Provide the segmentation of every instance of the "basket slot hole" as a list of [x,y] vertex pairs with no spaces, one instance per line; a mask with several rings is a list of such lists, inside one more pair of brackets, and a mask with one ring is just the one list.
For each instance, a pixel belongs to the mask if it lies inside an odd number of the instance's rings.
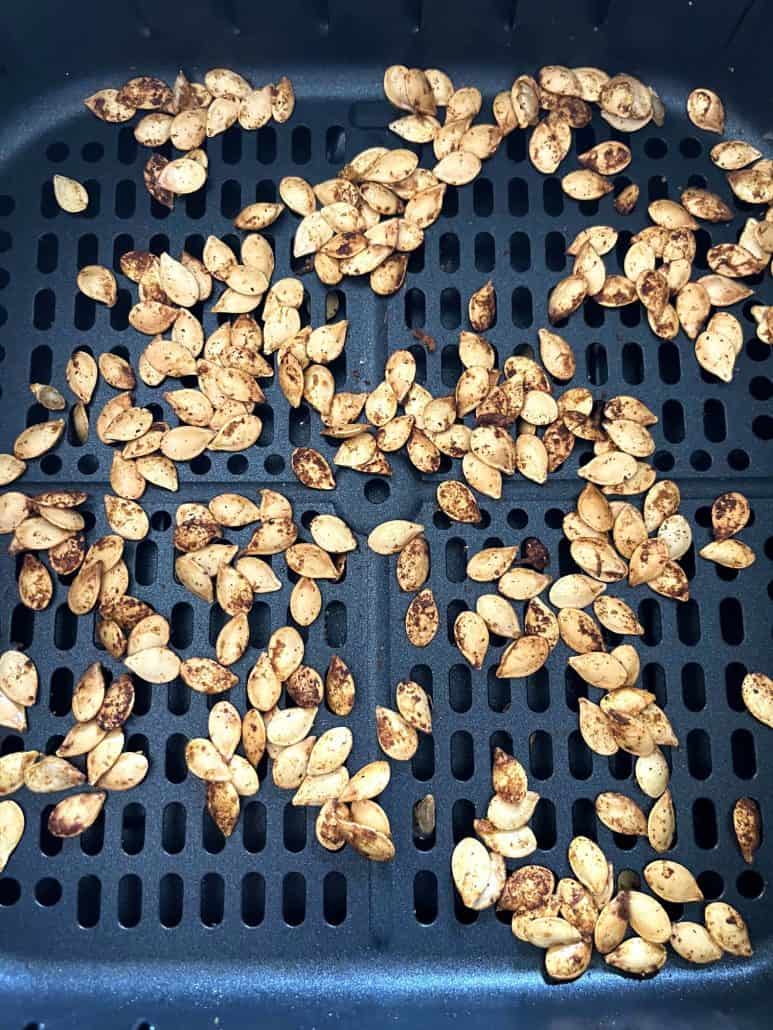
[[306,846],[306,812],[304,807],[297,807],[289,803],[285,805],[283,816],[283,841],[285,849],[294,853],[300,852]]
[[221,137],[221,150],[223,163],[231,165],[236,164],[241,160],[242,154],[242,134],[238,125],[232,125]]
[[633,769],[633,759],[630,753],[620,750],[613,755],[609,757],[608,762],[610,773],[615,779],[622,780],[629,778]]
[[79,925],[84,928],[94,928],[98,923],[100,918],[101,900],[101,883],[96,876],[90,875],[79,878],[77,894],[77,920]]
[[545,238],[545,259],[546,267],[551,271],[562,271],[566,265],[566,253],[565,255],[566,242],[564,236],[558,232],[549,232]]
[[455,288],[448,287],[442,290],[440,297],[440,319],[441,323],[445,329],[455,329],[461,324],[461,303],[459,291]]
[[434,740],[430,735],[420,734],[418,748],[411,761],[412,776],[416,779],[423,782],[430,780],[433,776],[435,771]]
[[180,802],[171,802],[165,806],[162,819],[162,847],[167,854],[179,854],[185,846],[186,834],[186,809]]
[[283,880],[282,909],[283,919],[290,926],[297,926],[302,924],[305,918],[306,902],[306,886],[304,877],[299,873],[288,873]]
[[554,772],[552,738],[548,733],[542,730],[538,730],[530,735],[529,743],[530,766],[532,775],[541,781],[550,778]]
[[222,922],[224,911],[224,880],[218,873],[208,873],[201,879],[200,896],[200,914],[201,922],[208,927],[218,925]]
[[167,739],[165,759],[165,774],[168,781],[177,784],[181,783],[186,779],[187,773],[185,758],[185,747],[187,743],[187,737],[181,734],[174,734]]
[[466,544],[464,540],[455,537],[447,540],[445,551],[446,573],[447,578],[452,582],[456,583],[463,582],[466,578]]
[[579,780],[586,780],[591,776],[593,768],[592,754],[579,732],[575,730],[570,735],[568,739],[568,750],[569,770],[572,777]]
[[460,254],[459,239],[457,235],[451,232],[442,234],[439,240],[439,264],[442,271],[450,274],[458,270],[460,263]]
[[694,600],[689,600],[677,607],[677,623],[678,635],[681,642],[689,646],[693,646],[699,642],[701,638],[700,619],[698,606]]
[[530,823],[536,838],[538,847],[542,850],[548,850],[554,847],[557,839],[555,807],[552,801],[543,797],[538,803]]
[[145,836],[145,809],[140,803],[131,803],[125,807],[123,814],[121,847],[127,855],[135,855],[141,852],[144,846]]
[[243,809],[243,840],[245,849],[252,854],[258,853],[264,849],[266,842],[266,810],[264,804],[258,801],[250,801]]
[[[33,324],[36,329],[41,330],[46,330],[51,328],[55,321],[56,307],[56,298],[54,292],[49,289],[45,289],[38,292],[35,296],[33,307]],[[93,302],[84,297],[83,300],[87,301],[93,308]],[[80,299],[84,295],[79,295]]]
[[60,901],[62,894],[62,888],[59,881],[50,877],[45,877],[37,882],[35,886],[35,899],[42,907],[51,907],[55,905]]
[[430,925],[436,921],[438,913],[438,894],[437,877],[431,871],[423,870],[416,874],[414,881],[414,911],[416,919],[421,925]]
[[693,803],[692,810],[694,839],[697,846],[702,849],[708,850],[717,846],[718,834],[715,805],[710,798],[699,798]]
[[720,603],[719,609],[720,619],[720,628],[723,639],[728,645],[739,645],[744,639],[745,634],[743,620],[743,612],[740,602],[735,598],[725,598]]
[[658,352],[658,358],[659,374],[662,381],[667,384],[672,385],[679,382],[681,375],[680,358],[678,349],[673,343],[665,342],[660,345]]
[[339,926],[345,921],[347,912],[347,886],[345,877],[339,871],[332,871],[325,876],[323,883],[323,913],[326,923],[332,926]]
[[183,911],[183,903],[184,889],[182,877],[175,873],[168,873],[162,877],[159,887],[159,919],[162,925],[167,928],[176,927],[181,922]]
[[[262,164],[270,164],[276,160],[277,148],[277,139],[276,132],[272,125],[262,126],[257,132],[256,137],[256,151],[258,161]],[[306,129],[307,135],[307,145],[310,157],[310,135]],[[261,198],[256,196],[256,200],[263,199],[268,199],[273,202],[273,197],[269,198]]]
[[303,402],[298,408],[291,409],[289,416],[289,422],[288,426],[290,441],[294,446],[304,446],[308,445],[310,438],[310,426],[309,409]]
[[473,825],[475,817],[475,809],[473,804],[469,801],[465,799],[458,799],[454,804],[452,808],[452,836],[455,845],[465,837],[473,835],[474,830]]
[[[207,194],[205,190],[200,190],[195,193],[185,197],[185,212],[187,217],[191,219],[198,219],[204,216],[206,210],[207,198]],[[193,309],[195,314],[199,314],[197,307]]]
[[488,273],[492,271],[495,265],[496,258],[494,237],[489,233],[478,233],[475,238],[474,249],[474,257],[475,267],[478,272]]
[[441,212],[443,217],[448,218],[453,218],[457,216],[459,204],[458,194],[458,190],[452,186],[448,186],[445,192]]
[[724,441],[727,435],[727,429],[724,405],[719,400],[709,399],[704,403],[703,420],[703,428],[706,439],[713,443],[718,443]]
[[433,678],[431,669],[426,665],[422,664],[418,664],[412,667],[410,674],[410,678],[416,682],[432,697],[433,687]]
[[514,162],[523,162],[526,158],[526,134],[521,132],[513,132],[506,137],[507,155],[508,159]]
[[487,675],[488,703],[490,709],[497,712],[503,712],[510,708],[512,700],[511,684],[509,680],[496,677],[494,666],[490,667]]
[[656,663],[648,663],[642,669],[641,677],[642,687],[655,695],[655,703],[662,707],[666,706],[667,698],[665,674],[663,667]]
[[447,634],[449,643],[455,646],[455,633],[454,628],[456,620],[461,613],[468,610],[468,605],[463,600],[453,600],[448,604],[447,611]]
[[230,618],[224,610],[216,605],[210,609],[209,616],[209,642],[210,646],[214,647],[219,633],[228,622]]
[[526,694],[527,704],[530,710],[539,713],[546,711],[548,709],[550,700],[549,691],[549,679],[547,669],[544,667],[526,679]]
[[558,555],[559,575],[563,576],[577,571],[573,560],[571,556],[570,543],[566,538],[562,538],[559,542],[558,547]]
[[450,756],[451,772],[455,779],[463,781],[469,780],[474,775],[474,754],[473,739],[470,733],[462,729],[453,733],[450,742]]
[[248,620],[250,632],[250,645],[258,649],[262,649],[267,644],[271,630],[271,615],[269,605],[264,602],[254,602],[251,610],[248,615]]
[[105,821],[104,809],[100,814],[95,822],[80,835],[79,839],[81,850],[85,854],[91,856],[98,855],[102,850],[104,843]]
[[727,666],[725,672],[726,692],[727,700],[729,707],[735,711],[740,712],[745,711],[746,707],[743,700],[741,690],[742,682],[748,671],[745,666],[740,663],[734,662]]
[[172,609],[170,624],[171,622],[170,642],[175,649],[184,650],[189,647],[193,639],[194,617],[192,605],[187,602],[178,602]]
[[63,839],[53,836],[48,829],[48,819],[54,805],[46,805],[41,812],[40,821],[40,834],[39,841],[41,853],[49,857],[53,857],[61,852],[63,845]]
[[119,881],[118,906],[118,916],[120,925],[126,928],[133,928],[139,924],[142,913],[142,882],[136,874],[127,874]]
[[530,290],[524,286],[519,286],[513,290],[511,301],[511,313],[513,325],[520,329],[529,328],[533,322],[533,309],[532,296]]
[[187,686],[178,678],[167,686],[166,706],[172,715],[184,715],[191,707],[191,688]]
[[644,629],[642,640],[648,646],[656,646],[662,640],[662,624],[659,604],[653,598],[646,598],[639,603],[639,619]]
[[696,779],[705,780],[710,776],[712,769],[712,762],[710,738],[703,729],[694,729],[687,734],[687,748],[688,768],[691,775]]
[[[508,207],[510,215],[516,217],[522,217],[528,212],[529,208],[528,185],[526,181],[520,178],[514,178],[509,181],[508,188]],[[508,139],[508,145],[513,137],[519,134],[512,134]]]
[[449,705],[454,712],[461,713],[468,711],[472,704],[472,692],[471,673],[468,665],[456,664],[449,669]]
[[56,235],[49,233],[41,236],[38,242],[37,263],[37,267],[40,272],[44,274],[49,274],[56,269],[58,262],[58,239]]
[[668,184],[666,179],[661,175],[654,175],[649,178],[647,185],[648,200],[651,202],[658,199],[662,199],[668,197]]
[[695,267],[702,270],[707,270],[708,266],[707,258],[707,254],[712,245],[712,239],[710,234],[705,228],[700,228],[695,233],[696,251],[694,261]]
[[557,178],[551,177],[544,180],[543,185],[543,207],[546,214],[551,217],[557,217],[563,213],[564,205],[564,200],[563,193],[560,182]]
[[732,764],[735,775],[742,779],[751,779],[757,774],[757,765],[755,739],[751,732],[745,729],[738,729],[732,734],[731,741]]
[[[586,325],[596,330],[605,324],[605,310],[594,299],[588,298],[583,306],[582,315]],[[566,325],[566,320],[562,320],[561,325]]]
[[594,803],[590,799],[584,798],[580,798],[575,800],[572,806],[572,828],[573,836],[581,835],[586,836],[595,841],[597,837],[597,827]]
[[[304,126],[298,126],[293,129],[291,137],[291,158],[294,163],[299,164],[307,164],[311,158],[311,134],[309,129]],[[258,137],[258,145],[260,145],[260,133],[264,130],[259,130]]]
[[77,636],[77,618],[70,610],[67,606],[63,604],[58,607],[56,612],[54,626],[54,642],[57,649],[61,651],[66,651],[72,649],[76,642]]
[[339,648],[344,646],[348,636],[347,613],[346,605],[339,601],[332,601],[325,607],[324,623],[325,637],[326,641],[331,648]]
[[54,716],[64,716],[70,714],[73,691],[73,675],[71,670],[67,668],[57,668],[52,675],[49,699],[49,709]]
[[602,385],[606,383],[608,378],[608,366],[606,348],[601,344],[594,342],[586,349],[586,364],[588,379],[594,385]]
[[441,352],[441,378],[444,385],[453,389],[457,382],[463,371],[463,367],[459,355],[458,345],[446,345]]
[[136,207],[136,190],[135,183],[130,180],[122,180],[117,184],[115,194],[115,213],[118,218],[125,219],[132,217],[134,215]]
[[761,896],[763,892],[765,884],[761,875],[756,870],[747,870],[740,874],[737,880],[737,888],[740,895],[745,898],[750,899],[755,899]]
[[405,323],[408,328],[420,328],[425,325],[426,315],[425,299],[424,294],[420,289],[412,288],[405,293]]
[[684,440],[685,434],[685,430],[684,411],[682,405],[677,401],[673,400],[669,400],[664,403],[662,410],[663,422],[663,433],[667,441],[674,443],[678,443]]
[[518,273],[522,273],[528,270],[531,264],[531,253],[529,235],[523,232],[516,232],[511,235],[509,243],[510,259],[511,268]]
[[340,164],[345,161],[346,147],[346,134],[345,129],[341,126],[330,126],[326,131],[325,146],[326,158],[329,163]]
[[265,879],[258,873],[252,872],[245,875],[242,881],[241,900],[241,917],[244,924],[249,927],[257,927],[262,923],[265,916]]
[[474,181],[473,188],[473,209],[475,214],[479,217],[489,217],[493,211],[493,186],[490,180],[478,178]]
[[588,686],[571,667],[567,666],[565,670],[565,696],[567,708],[576,713],[580,710],[578,702],[579,698],[588,698]]
[[156,581],[158,570],[158,547],[152,540],[145,539],[138,543],[135,554],[134,571],[138,583],[142,585],[151,585]]
[[706,696],[705,679],[703,668],[696,663],[690,663],[682,668],[682,687],[684,704],[687,709],[694,712],[700,711],[706,706]]
[[636,343],[629,342],[624,345],[622,353],[622,372],[624,380],[631,385],[638,385],[643,381],[644,375],[643,357],[641,349]]
[[224,181],[221,187],[220,200],[220,209],[221,213],[225,218],[232,219],[237,215],[242,206],[241,199],[241,187],[238,181],[231,179]]

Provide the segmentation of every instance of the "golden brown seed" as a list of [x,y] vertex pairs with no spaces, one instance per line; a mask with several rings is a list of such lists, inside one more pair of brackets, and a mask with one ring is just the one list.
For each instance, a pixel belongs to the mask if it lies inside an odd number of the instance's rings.
[[712,938],[723,951],[743,957],[751,957],[753,952],[747,926],[739,912],[727,903],[721,902],[713,902],[706,906],[704,914],[707,928]]
[[426,693],[421,686],[413,681],[402,681],[396,687],[396,702],[398,710],[403,719],[412,726],[424,733],[432,733],[431,703]]
[[760,672],[750,672],[744,678],[742,685],[742,697],[747,710],[759,721],[773,728],[773,679]]
[[514,640],[505,650],[502,654],[496,672],[497,678],[516,678],[530,676],[541,668],[548,659],[550,651],[550,644],[544,636],[527,633],[527,635]]
[[703,900],[703,895],[694,876],[683,864],[669,860],[657,859],[644,867],[643,874],[646,881],[651,890],[660,897],[669,902],[681,904]]
[[733,807],[733,828],[739,848],[744,859],[749,864],[753,863],[755,853],[761,843],[761,816],[758,804],[753,798],[743,797],[737,800]]
[[639,937],[633,937],[624,941],[612,951],[605,955],[605,962],[625,972],[641,976],[649,975],[658,972],[665,964],[668,955],[662,944],[648,942]]
[[724,106],[720,98],[714,91],[704,88],[693,89],[687,99],[687,114],[692,123],[703,130],[721,134],[724,130],[725,118]]
[[58,803],[51,812],[48,819],[48,830],[54,837],[73,837],[78,835],[93,824],[98,817],[104,805],[106,794],[102,791],[89,794],[82,793],[69,796]]
[[424,589],[413,598],[406,612],[405,619],[406,634],[410,642],[416,647],[426,647],[435,638],[439,625],[439,614],[432,591],[428,589]]

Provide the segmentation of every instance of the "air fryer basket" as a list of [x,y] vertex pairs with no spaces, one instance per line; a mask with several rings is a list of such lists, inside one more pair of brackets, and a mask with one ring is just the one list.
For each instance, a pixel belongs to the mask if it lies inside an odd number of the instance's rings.
[[[755,958],[690,968],[675,956],[655,980],[629,983],[598,962],[575,984],[554,987],[543,980],[540,957],[489,910],[476,916],[456,901],[449,873],[450,852],[490,797],[490,745],[510,742],[543,797],[533,822],[540,846],[534,859],[564,874],[567,842],[575,832],[596,835],[617,869],[640,869],[653,855],[646,842],[617,841],[594,821],[594,795],[632,782],[631,760],[593,757],[577,734],[578,684],[559,655],[525,684],[468,669],[443,627],[426,652],[408,647],[402,628],[405,605],[389,563],[361,549],[349,559],[345,580],[324,590],[325,611],[308,633],[307,660],[321,670],[334,650],[350,664],[358,685],[352,768],[377,756],[373,711],[408,674],[433,694],[435,730],[410,764],[395,765],[386,800],[398,857],[382,867],[348,850],[329,855],[314,842],[314,810],[296,809],[266,779],[227,844],[204,816],[201,784],[186,775],[182,747],[206,728],[207,700],[181,685],[139,687],[127,745],[150,755],[151,773],[137,790],[110,798],[103,818],[77,841],[56,841],[44,829],[50,798],[24,792],[27,833],[0,881],[0,1025],[11,1028],[306,1026],[416,1024],[422,1019],[533,1026],[764,1025],[773,956],[773,920],[766,898],[771,842],[765,838],[752,868],[744,865],[733,838],[729,812],[739,795],[756,797],[766,824],[773,785],[769,733],[743,709],[739,686],[746,669],[769,670],[773,493],[770,460],[771,355],[744,309],[746,343],[730,387],[703,376],[686,341],[658,342],[634,309],[575,314],[566,331],[580,360],[573,386],[586,382],[599,394],[634,393],[657,411],[655,467],[678,481],[698,546],[709,539],[708,507],[720,491],[739,488],[751,501],[755,518],[744,535],[759,560],[740,575],[687,556],[693,601],[678,607],[653,593],[640,595],[642,680],[666,706],[683,744],[672,756],[679,859],[697,873],[708,899],[724,897],[748,918]],[[284,173],[320,181],[364,146],[390,141],[380,79],[388,63],[441,67],[490,98],[517,74],[550,61],[631,71],[654,84],[667,105],[667,122],[633,135],[630,177],[641,184],[643,201],[705,183],[728,196],[722,173],[707,160],[712,140],[685,120],[684,97],[697,84],[717,89],[728,109],[727,137],[746,137],[765,151],[770,135],[769,16],[762,2],[560,0],[397,0],[377,5],[355,0],[188,0],[184,3],[50,1],[5,7],[0,16],[4,105],[0,135],[0,451],[41,414],[27,390],[30,380],[62,384],[66,358],[81,341],[97,352],[118,346],[135,363],[145,340],[127,326],[128,290],[111,311],[75,295],[75,273],[85,263],[114,264],[131,247],[198,253],[207,234],[227,235],[235,212],[253,199],[272,199]],[[338,292],[305,277],[314,325],[334,308],[352,324],[336,383],[376,384],[390,350],[411,345],[432,393],[445,393],[459,375],[456,342],[468,295],[490,277],[498,290],[499,319],[490,336],[502,356],[537,338],[549,290],[565,269],[564,245],[582,227],[609,218],[608,202],[578,205],[533,169],[519,132],[509,137],[472,187],[448,190],[445,211],[411,261],[404,290],[385,301],[351,280]],[[390,480],[342,472],[334,494],[304,490],[289,471],[289,450],[305,442],[331,453],[305,407],[293,413],[271,383],[260,444],[242,457],[214,453],[181,469],[179,495],[148,491],[151,534],[126,551],[136,593],[172,619],[174,645],[181,655],[208,654],[220,623],[172,578],[171,524],[177,503],[271,486],[288,494],[301,524],[318,512],[338,512],[362,535],[384,518],[408,517],[426,524],[432,559],[432,588],[450,626],[465,597],[466,550],[538,535],[550,549],[554,576],[570,569],[559,521],[579,492],[575,457],[542,488],[519,478],[506,484],[501,502],[487,502],[481,527],[453,525],[434,509],[435,476],[420,477],[400,455]],[[215,65],[234,67],[260,83],[286,73],[299,98],[292,121],[241,136],[237,128],[210,142],[210,183],[170,214],[150,201],[140,181],[145,155],[128,128],[102,124],[82,109],[83,96],[135,74],[198,74]],[[12,557],[0,557],[0,647],[23,646],[38,664],[42,690],[23,745],[45,749],[65,733],[73,679],[98,658],[91,619],[70,616],[61,586],[47,611],[33,615],[17,604]],[[83,448],[67,442],[30,468],[18,488],[30,493],[56,483],[88,489],[94,536],[106,532],[102,503],[110,456],[93,438]],[[287,622],[288,585],[253,606],[251,649],[238,665],[237,703],[243,707],[245,675],[272,629]],[[77,221],[56,210],[49,182],[57,171],[86,182],[94,201]],[[411,806],[428,791],[436,796],[438,819],[434,842],[413,840]],[[279,274],[289,274],[293,217],[272,225]],[[732,237],[736,223],[701,228],[696,266],[703,270],[707,246]],[[595,121],[575,134],[577,152],[610,134]],[[410,335],[418,327],[436,339],[432,354]],[[18,736],[2,731],[2,754],[22,746]],[[137,404],[158,403],[159,394],[140,384]],[[627,221],[633,232],[645,224],[645,203]],[[773,303],[769,277],[755,292]]]

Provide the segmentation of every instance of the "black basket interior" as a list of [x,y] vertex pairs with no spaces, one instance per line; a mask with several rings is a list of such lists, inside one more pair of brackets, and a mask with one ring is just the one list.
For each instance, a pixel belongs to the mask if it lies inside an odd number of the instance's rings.
[[[673,957],[657,980],[625,983],[599,962],[574,986],[547,986],[537,951],[515,940],[491,910],[477,916],[458,905],[449,875],[450,852],[490,797],[490,747],[511,743],[543,798],[534,817],[539,861],[564,875],[567,843],[576,832],[596,836],[618,869],[642,870],[652,850],[596,826],[592,800],[600,790],[621,789],[638,797],[629,756],[593,757],[578,735],[576,699],[584,693],[560,646],[546,668],[523,684],[467,668],[448,634],[454,616],[484,590],[464,580],[467,551],[538,535],[550,549],[553,576],[572,570],[559,522],[578,494],[577,453],[543,488],[514,478],[500,502],[485,501],[481,527],[459,527],[434,510],[435,476],[421,476],[399,455],[391,480],[342,471],[334,494],[305,491],[289,473],[289,450],[304,443],[333,454],[306,407],[290,412],[276,385],[269,384],[259,445],[244,455],[210,454],[180,468],[179,495],[148,490],[151,534],[126,550],[133,591],[170,617],[180,656],[208,654],[223,620],[174,581],[171,527],[177,503],[271,486],[288,494],[303,527],[318,512],[337,512],[362,534],[387,517],[415,518],[427,527],[432,559],[432,586],[447,623],[426,652],[408,647],[402,627],[406,605],[389,561],[358,550],[341,583],[323,585],[324,614],[308,631],[307,661],[323,671],[333,651],[348,661],[358,684],[351,769],[378,755],[372,708],[391,703],[396,682],[411,675],[433,695],[435,729],[410,764],[395,765],[386,801],[399,857],[389,866],[370,865],[349,849],[331,856],[314,842],[314,810],[296,809],[266,779],[227,844],[204,813],[202,784],[185,774],[183,744],[206,728],[207,702],[181,684],[139,687],[126,747],[148,753],[152,772],[138,790],[110,797],[102,818],[77,841],[56,841],[45,830],[50,797],[23,793],[28,830],[0,882],[3,1027],[190,1027],[268,1025],[294,1027],[464,1018],[473,1024],[645,1026],[664,1018],[685,1027],[706,1016],[724,1026],[761,1026],[773,955],[773,920],[766,898],[770,842],[764,839],[753,868],[744,865],[733,838],[729,812],[739,795],[758,799],[765,823],[773,780],[768,731],[745,713],[739,690],[745,670],[769,670],[771,563],[771,348],[757,340],[748,310],[739,313],[747,339],[730,387],[702,374],[684,336],[669,344],[652,336],[637,307],[614,312],[587,305],[565,330],[579,359],[574,385],[589,384],[599,396],[634,392],[657,412],[655,467],[678,481],[698,547],[710,539],[709,505],[720,491],[738,488],[750,498],[755,517],[744,535],[759,560],[740,575],[687,555],[693,600],[680,607],[650,592],[638,593],[643,684],[664,704],[683,744],[671,754],[679,839],[673,854],[697,873],[707,899],[724,898],[745,913],[756,946],[755,959],[698,970]],[[42,414],[27,392],[30,380],[63,385],[65,363],[77,344],[137,357],[147,341],[126,325],[131,296],[124,283],[112,311],[75,294],[75,271],[87,262],[114,265],[129,248],[200,252],[208,233],[227,237],[236,211],[253,199],[272,200],[282,174],[320,181],[365,146],[390,141],[380,80],[386,63],[438,66],[491,97],[518,74],[548,61],[630,71],[653,83],[668,106],[667,122],[632,136],[630,177],[642,186],[642,202],[627,220],[613,213],[609,201],[578,204],[563,197],[558,178],[538,175],[525,154],[525,134],[512,134],[472,187],[448,190],[444,212],[410,262],[405,289],[385,302],[357,283],[332,291],[305,276],[312,325],[346,316],[351,324],[346,352],[333,368],[338,383],[378,384],[389,351],[410,345],[426,386],[437,396],[452,388],[460,371],[455,346],[470,292],[491,277],[499,295],[499,320],[489,335],[501,358],[535,345],[549,290],[566,270],[565,245],[582,227],[607,220],[634,233],[646,223],[646,202],[696,184],[730,193],[707,153],[714,141],[685,120],[684,97],[695,84],[718,89],[729,111],[727,137],[746,137],[764,149],[769,120],[769,22],[764,4],[670,3],[399,2],[383,9],[349,0],[289,0],[271,7],[227,0],[167,6],[136,0],[121,5],[41,3],[2,12],[4,112],[0,133],[0,451]],[[289,73],[299,97],[292,121],[248,134],[235,129],[209,143],[210,182],[170,214],[149,199],[140,181],[145,155],[128,128],[101,124],[81,108],[84,95],[143,71],[172,79],[180,64],[193,76],[218,63],[234,67],[259,83]],[[67,730],[73,681],[101,652],[95,645],[92,619],[71,616],[61,584],[48,611],[34,615],[18,604],[11,557],[0,558],[0,647],[22,646],[37,663],[42,687],[23,746],[51,750]],[[111,455],[92,438],[84,447],[69,440],[28,470],[18,489],[83,483],[94,537],[107,531],[102,506]],[[245,676],[273,629],[287,622],[290,582],[252,607],[250,650],[237,666],[236,704],[243,709]],[[93,201],[77,221],[56,209],[50,183],[57,171],[85,181]],[[410,809],[428,791],[437,799],[435,840],[414,840]],[[271,228],[279,275],[293,272],[290,249],[296,219],[288,214]],[[709,245],[735,239],[739,220],[699,230],[696,269],[702,274]],[[596,118],[575,136],[574,153],[613,133]],[[137,404],[160,404],[160,393],[139,384]],[[22,746],[20,738],[2,730],[2,754]],[[433,335],[438,349],[429,354],[411,330]],[[768,276],[754,290],[768,304],[773,296]],[[316,731],[339,721],[320,711]],[[101,382],[95,411],[111,393]]]

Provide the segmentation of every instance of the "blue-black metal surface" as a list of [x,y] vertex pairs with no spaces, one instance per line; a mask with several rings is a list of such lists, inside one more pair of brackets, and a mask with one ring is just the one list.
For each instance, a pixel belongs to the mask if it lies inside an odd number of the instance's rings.
[[[759,555],[755,566],[735,576],[688,555],[693,603],[682,607],[640,591],[642,680],[665,704],[683,744],[672,756],[679,839],[672,854],[697,872],[708,898],[723,897],[746,914],[756,945],[755,959],[698,970],[673,957],[659,978],[626,983],[599,962],[574,986],[546,985],[539,952],[517,941],[490,910],[474,918],[456,906],[448,869],[451,849],[490,797],[490,744],[510,740],[543,797],[534,820],[541,862],[564,874],[566,844],[575,831],[595,833],[617,868],[639,870],[653,856],[646,843],[617,842],[592,820],[592,800],[600,789],[636,789],[628,763],[590,756],[577,734],[578,683],[567,675],[563,645],[527,685],[467,669],[443,628],[426,652],[408,647],[401,626],[408,598],[397,590],[391,562],[360,551],[350,557],[344,582],[324,585],[325,614],[308,632],[307,660],[321,671],[334,651],[348,661],[358,682],[352,768],[377,755],[372,712],[410,674],[433,693],[435,732],[410,765],[395,765],[386,800],[398,854],[390,866],[370,865],[350,851],[324,853],[313,839],[313,812],[293,810],[268,779],[244,810],[238,831],[225,845],[204,818],[201,783],[185,777],[180,748],[206,728],[206,700],[181,686],[142,687],[126,736],[152,759],[149,779],[130,794],[110,796],[102,821],[80,839],[57,845],[41,830],[50,798],[23,793],[28,832],[0,881],[0,1026],[14,1027],[293,1027],[442,1023],[542,1026],[766,1025],[766,986],[773,961],[773,924],[766,894],[771,842],[764,840],[753,868],[744,866],[733,839],[729,813],[737,796],[752,794],[769,816],[769,733],[742,709],[739,684],[746,669],[769,667],[771,574],[770,355],[744,309],[745,346],[730,387],[701,374],[686,339],[661,344],[631,312],[577,313],[566,330],[580,361],[576,380],[601,394],[636,393],[658,413],[656,467],[679,482],[698,546],[709,539],[708,506],[721,490],[741,488],[753,504],[754,522],[742,535]],[[704,182],[731,199],[707,152],[715,141],[686,122],[683,98],[697,83],[718,89],[728,108],[728,133],[763,145],[770,123],[768,67],[769,23],[764,3],[551,3],[327,2],[154,4],[137,0],[129,4],[42,2],[0,13],[4,104],[0,138],[0,450],[42,413],[30,403],[29,381],[63,382],[64,365],[76,344],[138,356],[146,341],[127,326],[128,289],[112,311],[74,298],[77,267],[96,261],[111,265],[131,247],[199,251],[207,234],[228,235],[235,212],[253,199],[271,199],[282,174],[321,180],[364,146],[389,141],[380,79],[388,62],[445,67],[457,83],[475,83],[490,98],[518,73],[551,61],[629,70],[652,82],[668,105],[668,122],[633,136],[630,177],[642,186],[641,205],[627,220],[613,213],[609,201],[578,206],[529,165],[521,133],[510,136],[473,186],[449,193],[443,215],[410,265],[404,291],[384,302],[356,282],[334,292],[305,276],[312,324],[345,314],[352,326],[336,383],[377,384],[390,349],[411,344],[427,387],[437,395],[451,388],[458,372],[455,346],[470,291],[492,277],[499,297],[499,321],[489,335],[501,359],[536,340],[548,292],[564,271],[564,245],[583,226],[605,220],[634,232],[646,223],[646,200]],[[465,550],[538,535],[551,549],[553,576],[570,569],[560,544],[560,514],[575,503],[580,449],[544,487],[513,479],[478,528],[460,527],[435,514],[434,484],[397,455],[389,481],[342,471],[334,495],[305,491],[287,471],[291,446],[308,443],[331,452],[305,408],[292,416],[276,386],[269,385],[260,444],[241,459],[216,453],[182,471],[178,496],[151,489],[143,502],[153,517],[148,542],[126,546],[133,592],[173,619],[173,643],[182,655],[208,654],[219,622],[172,578],[171,523],[177,503],[268,485],[288,493],[303,524],[313,512],[336,511],[362,535],[385,517],[415,517],[429,528],[433,588],[442,611],[472,604],[483,588],[464,581]],[[205,194],[180,202],[172,215],[151,204],[140,180],[145,155],[128,128],[101,124],[80,106],[87,93],[144,71],[171,78],[180,64],[193,76],[223,63],[262,83],[287,72],[299,98],[292,122],[247,135],[234,130],[209,143],[210,175]],[[69,619],[61,583],[50,609],[33,616],[18,607],[11,558],[0,557],[0,646],[21,645],[36,660],[42,687],[23,746],[46,749],[66,731],[72,679],[98,657],[91,618]],[[92,439],[83,448],[66,441],[20,480],[23,491],[76,482],[89,490],[94,536],[106,531],[101,508],[111,454]],[[271,630],[286,621],[290,585],[255,604],[250,651],[240,663],[235,701],[243,707],[245,675]],[[49,185],[55,171],[86,181],[93,200],[77,220],[56,210]],[[438,830],[431,848],[413,842],[410,807],[428,790],[437,798]],[[272,225],[279,274],[289,273],[293,216]],[[740,221],[699,232],[698,270],[710,243],[734,239]],[[610,134],[596,119],[576,135],[576,153]],[[430,354],[410,334],[415,327],[435,337],[438,348]],[[160,393],[139,385],[136,403],[160,403]],[[22,747],[19,737],[3,731],[2,752]],[[754,288],[771,302],[770,278]],[[95,411],[111,392],[101,383]],[[321,712],[319,730],[335,721]]]

